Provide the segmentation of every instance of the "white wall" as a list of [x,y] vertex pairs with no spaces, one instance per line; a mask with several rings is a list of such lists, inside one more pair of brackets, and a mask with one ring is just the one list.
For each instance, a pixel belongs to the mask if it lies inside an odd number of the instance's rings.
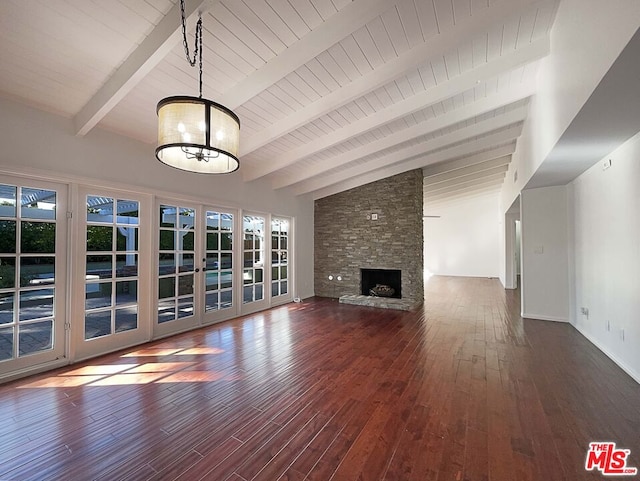
[[516,275],[521,275],[521,225],[520,220],[516,220],[515,223],[515,265]]
[[[640,376],[640,255],[640,132],[605,159],[612,159],[612,167],[603,171],[601,164],[597,164],[579,177],[570,186],[570,198],[574,215],[572,224],[573,252],[573,276],[575,280],[575,289],[572,301],[572,324],[613,359],[640,383]],[[581,314],[580,307],[588,308],[589,316]]]
[[431,215],[440,215],[440,218],[426,218],[424,223],[425,261],[425,268],[433,274],[439,275],[485,277],[497,277],[499,270],[499,194],[492,194],[459,201],[437,208],[425,207],[425,212]]
[[[638,28],[638,19],[640,15],[640,3],[636,0],[561,0],[550,35],[550,54],[539,63],[536,94],[530,103],[529,113],[502,188],[502,210],[506,211],[548,155]],[[519,179],[514,182],[514,173],[517,169]]]
[[[529,104],[529,114],[526,120],[501,191],[501,212],[506,212],[522,190],[548,156],[560,138],[636,31],[640,14],[640,3],[636,0],[616,0],[608,2],[597,0],[560,0],[550,35],[550,54],[539,62],[536,93]],[[504,241],[501,246],[501,265],[500,278],[504,281],[506,274]],[[501,237],[507,236],[503,222]]]
[[0,171],[32,174],[63,182],[71,182],[78,178],[99,185],[126,184],[128,189],[139,187],[166,196],[185,196],[213,204],[295,217],[295,275],[297,290],[293,294],[305,298],[313,295],[313,200],[309,197],[295,197],[285,190],[274,191],[267,181],[242,182],[241,172],[220,176],[211,176],[188,173],[166,166],[155,159],[154,146],[142,143],[95,128],[85,137],[75,137],[71,120],[36,110],[8,100],[0,99]]
[[523,190],[521,197],[522,271],[522,316],[528,318],[558,321],[569,321],[569,259],[567,190],[566,186],[558,186]]
[[504,229],[504,236],[501,240],[504,242],[500,247],[500,253],[504,249],[505,255],[500,257],[500,274],[499,278],[503,285],[507,289],[514,289],[518,287],[517,278],[517,270],[516,263],[518,262],[516,258],[516,231],[515,233],[516,222],[520,217],[519,210],[520,206],[518,201],[518,212],[513,212],[512,208],[504,216],[504,227],[502,224],[499,226],[501,233]]

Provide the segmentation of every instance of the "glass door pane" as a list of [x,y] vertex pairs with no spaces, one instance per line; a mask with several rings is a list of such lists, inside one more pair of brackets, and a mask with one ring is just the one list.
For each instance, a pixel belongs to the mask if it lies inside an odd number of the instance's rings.
[[288,219],[273,217],[271,223],[271,295],[274,300],[284,300],[291,297],[290,293],[289,270],[289,241],[290,223]]
[[157,324],[173,323],[180,320],[194,321],[195,317],[195,294],[194,289],[196,268],[195,263],[196,255],[195,234],[197,226],[196,208],[178,205],[163,204],[159,205],[159,226],[158,239],[159,243],[158,260],[158,301]]
[[86,341],[138,329],[138,302],[139,274],[138,270],[139,250],[139,201],[94,195],[86,195],[86,236],[84,341]]
[[0,183],[0,372],[8,373],[15,370],[62,357],[64,353],[64,329],[65,315],[64,294],[66,255],[66,209],[62,203],[64,187],[43,183],[38,187],[16,184]]
[[233,298],[234,257],[233,253],[234,215],[229,212],[224,212],[217,209],[205,209],[205,216],[206,230],[204,234],[203,281],[205,322],[218,319],[229,314],[229,310],[234,307]]
[[246,304],[264,299],[264,236],[265,218],[259,216],[245,215],[243,221],[244,241],[243,260],[244,258],[243,281],[243,303]]
[[258,215],[245,214],[243,217],[243,252],[242,293],[243,313],[249,312],[267,307],[267,302],[265,292],[265,232],[266,220],[264,216]]

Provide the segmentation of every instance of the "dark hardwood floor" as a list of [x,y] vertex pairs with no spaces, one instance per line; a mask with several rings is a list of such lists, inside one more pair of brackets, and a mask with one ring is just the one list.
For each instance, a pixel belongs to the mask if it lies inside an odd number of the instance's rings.
[[9,384],[0,387],[0,480],[270,480],[309,481],[346,480],[485,480],[500,481],[605,479],[598,473],[584,471],[584,464],[589,441],[612,441],[632,451],[628,465],[640,467],[640,387],[569,325],[520,319],[518,295],[502,289],[496,279],[434,278],[428,281],[425,308],[412,313],[337,304],[336,300],[318,299],[292,304]]

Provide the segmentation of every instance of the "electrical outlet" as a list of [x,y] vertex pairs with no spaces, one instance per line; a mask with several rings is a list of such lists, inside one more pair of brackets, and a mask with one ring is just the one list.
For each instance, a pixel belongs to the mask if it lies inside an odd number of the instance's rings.
[[625,333],[624,328],[621,328],[620,331],[620,337],[621,341],[625,342]]
[[588,320],[589,314],[589,309],[586,307],[581,307],[581,314],[587,317]]
[[611,321],[607,320],[606,330],[609,331],[610,331],[610,322]]

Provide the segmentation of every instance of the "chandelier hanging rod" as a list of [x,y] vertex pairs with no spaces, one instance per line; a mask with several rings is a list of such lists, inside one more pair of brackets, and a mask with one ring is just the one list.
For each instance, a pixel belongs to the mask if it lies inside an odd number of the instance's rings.
[[183,45],[186,57],[191,67],[195,67],[197,58],[199,61],[199,97],[202,98],[202,89],[203,57],[202,53],[203,49],[202,44],[202,11],[198,12],[198,20],[196,24],[194,53],[193,60],[191,59],[189,49],[186,30],[185,5],[184,0],[180,0],[181,10],[181,20]]

